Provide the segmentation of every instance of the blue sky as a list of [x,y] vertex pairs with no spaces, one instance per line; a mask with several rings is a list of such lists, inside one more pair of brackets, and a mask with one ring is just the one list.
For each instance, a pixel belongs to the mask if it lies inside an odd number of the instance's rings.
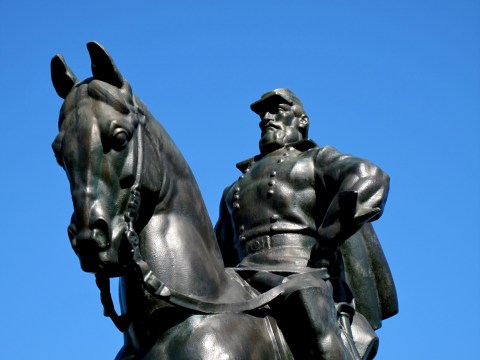
[[56,164],[50,146],[57,132],[57,119],[61,102],[50,82],[49,63],[52,56],[61,52],[78,78],[90,77],[90,64],[85,44],[93,39],[105,45],[125,77],[176,142],[195,173],[213,222],[218,216],[217,207],[223,188],[239,176],[234,164],[257,153],[258,121],[248,106],[263,93],[277,87],[290,87],[303,101],[311,120],[310,135],[320,145],[330,144],[345,152],[370,159],[390,174],[392,181],[387,210],[375,226],[396,281],[401,311],[378,331],[381,341],[378,359],[480,359],[478,313],[480,291],[480,186],[480,2],[471,0],[375,1],[210,1],[139,1],[134,7],[127,1],[35,2],[2,0],[0,6],[2,16],[0,62],[3,139],[0,144],[2,201],[0,218],[3,259],[0,263],[0,337],[2,359],[113,359],[123,340],[109,320],[104,318],[93,276],[82,272],[68,241],[66,229],[72,210],[66,175]]

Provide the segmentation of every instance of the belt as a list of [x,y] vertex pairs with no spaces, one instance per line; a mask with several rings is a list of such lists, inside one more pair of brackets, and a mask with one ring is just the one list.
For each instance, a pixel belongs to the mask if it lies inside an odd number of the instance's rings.
[[245,251],[247,255],[258,252],[263,250],[270,249],[278,247],[294,247],[311,248],[317,241],[314,237],[301,234],[291,233],[286,233],[282,234],[267,235],[261,236],[250,239],[245,242]]

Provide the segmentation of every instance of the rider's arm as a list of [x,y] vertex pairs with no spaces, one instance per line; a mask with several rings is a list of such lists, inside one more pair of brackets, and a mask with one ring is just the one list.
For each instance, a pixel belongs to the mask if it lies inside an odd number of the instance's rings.
[[[321,247],[326,247],[332,252],[336,252],[340,244],[351,236],[365,223],[379,218],[383,211],[387,198],[389,187],[389,176],[375,165],[367,160],[340,153],[332,147],[328,146],[319,150],[316,159],[316,165],[317,177],[321,182],[329,203],[324,218],[318,220],[321,224],[318,230],[318,236]],[[327,250],[313,249],[318,252]],[[327,264],[333,260],[324,260]]]

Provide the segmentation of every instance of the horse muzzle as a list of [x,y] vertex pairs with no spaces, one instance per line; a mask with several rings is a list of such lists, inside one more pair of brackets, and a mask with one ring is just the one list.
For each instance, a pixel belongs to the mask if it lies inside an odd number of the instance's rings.
[[68,232],[72,247],[76,253],[106,251],[110,246],[110,239],[108,227],[106,221],[102,219],[97,219],[91,228],[81,229],[78,233],[74,223],[69,225]]
[[126,228],[126,224],[115,227],[112,235],[110,235],[109,228],[106,222],[101,218],[96,220],[91,228],[85,228],[77,231],[74,220],[68,227],[68,233],[72,247],[79,259],[82,270],[91,273],[100,273],[109,276],[119,276],[124,269],[124,265],[120,264],[120,259],[119,252]]

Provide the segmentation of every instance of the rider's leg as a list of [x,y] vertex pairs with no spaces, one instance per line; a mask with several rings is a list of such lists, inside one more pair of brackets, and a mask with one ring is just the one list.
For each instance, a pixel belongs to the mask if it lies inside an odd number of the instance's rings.
[[281,305],[279,321],[280,326],[291,348],[295,358],[308,359],[339,360],[350,360],[354,359],[351,353],[345,345],[342,339],[341,330],[337,321],[337,313],[333,299],[332,290],[331,286],[328,281],[318,285],[320,286],[305,289],[292,293]]

